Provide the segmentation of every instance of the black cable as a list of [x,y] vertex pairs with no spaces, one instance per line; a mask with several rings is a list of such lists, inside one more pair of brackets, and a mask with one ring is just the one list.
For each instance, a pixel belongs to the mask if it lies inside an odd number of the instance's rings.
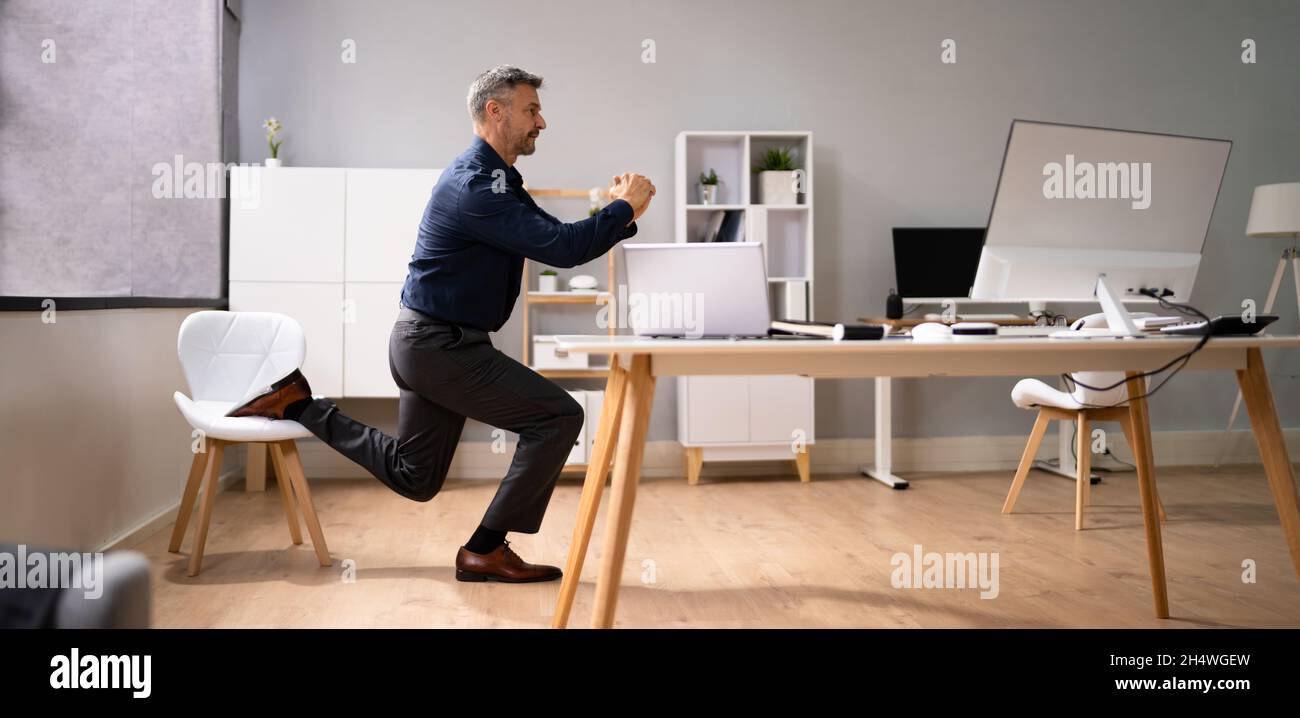
[[[1077,442],[1078,423],[1072,422],[1072,434],[1070,442],[1070,447],[1072,458],[1076,466],[1078,465]],[[1127,467],[1132,470],[1136,471],[1136,467],[1117,458],[1110,449],[1108,440],[1106,447],[1101,456],[1108,456],[1115,462]],[[1090,466],[1092,471],[1108,473],[1114,473],[1114,470],[1108,467],[1104,467]],[[1059,460],[1057,460],[1057,465],[1059,468]]]
[[[1121,403],[1138,399],[1144,399],[1153,395],[1176,374],[1183,369],[1193,355],[1203,348],[1210,338],[1210,318],[1199,310],[1189,305],[1167,302],[1164,293],[1158,293],[1152,289],[1139,289],[1140,294],[1156,299],[1161,306],[1189,316],[1193,314],[1205,322],[1204,332],[1196,346],[1157,369],[1140,373],[1133,377],[1127,377],[1104,387],[1095,387],[1078,381],[1068,373],[1061,374],[1062,378],[1068,388],[1071,384],[1096,391],[1108,391],[1135,379],[1141,380],[1161,373],[1178,363],[1175,368],[1154,387],[1136,397],[1129,397]],[[1110,408],[1121,404],[1103,405],[1088,405],[1088,408]]]

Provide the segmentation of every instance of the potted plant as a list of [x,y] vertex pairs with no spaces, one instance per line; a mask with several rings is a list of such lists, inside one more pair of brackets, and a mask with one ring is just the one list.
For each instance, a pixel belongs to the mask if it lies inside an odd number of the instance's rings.
[[701,172],[699,176],[698,190],[700,203],[704,205],[712,205],[717,203],[717,191],[719,183],[719,179],[714,169],[711,167],[708,174]]
[[544,292],[554,292],[558,290],[558,278],[557,273],[553,270],[548,269],[540,272],[539,277],[539,291]]
[[798,204],[798,194],[795,187],[796,179],[796,170],[790,148],[782,147],[774,147],[766,150],[762,155],[758,164],[754,165],[753,171],[759,175],[758,190],[758,202],[762,204],[783,205]]
[[267,140],[270,150],[271,156],[265,160],[266,167],[279,167],[282,163],[278,156],[278,152],[283,140],[277,140],[276,137],[282,129],[282,124],[274,117],[269,117],[262,125],[267,133]]

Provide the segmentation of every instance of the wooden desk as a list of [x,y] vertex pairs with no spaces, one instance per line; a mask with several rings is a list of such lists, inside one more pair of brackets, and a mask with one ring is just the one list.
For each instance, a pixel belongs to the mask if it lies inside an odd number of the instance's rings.
[[[563,335],[555,337],[559,350],[611,354],[611,366],[593,454],[585,480],[552,627],[566,627],[599,504],[610,455],[615,454],[609,514],[596,591],[592,627],[612,628],[656,381],[659,376],[700,375],[800,374],[820,378],[848,378],[950,376],[1027,376],[1091,370],[1128,372],[1130,395],[1141,395],[1144,386],[1135,373],[1155,369],[1194,346],[1196,339],[1168,337],[1075,340],[1007,337],[984,341],[921,343],[906,339],[852,342],[765,340],[644,339],[630,336]],[[1296,573],[1300,578],[1300,514],[1294,477],[1260,349],[1300,347],[1300,336],[1274,337],[1213,338],[1188,364],[1186,370],[1234,371],[1243,394]],[[1141,418],[1134,439],[1149,566],[1156,616],[1169,617],[1160,527],[1155,508],[1155,480],[1146,399],[1131,402]]]

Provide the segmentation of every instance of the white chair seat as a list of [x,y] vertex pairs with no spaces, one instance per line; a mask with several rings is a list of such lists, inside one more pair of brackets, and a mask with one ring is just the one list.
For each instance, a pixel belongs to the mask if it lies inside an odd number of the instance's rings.
[[275,420],[263,417],[228,417],[224,415],[238,403],[231,401],[205,400],[195,401],[180,392],[174,392],[174,399],[183,416],[190,425],[204,432],[207,438],[218,439],[234,442],[274,442],[292,439],[309,438],[313,435],[298,422],[289,420]]
[[1070,394],[1050,386],[1041,380],[1030,378],[1019,380],[1011,392],[1012,401],[1018,408],[1031,409],[1045,406],[1070,410],[1076,410],[1084,407]]
[[[1050,407],[1073,411],[1084,409],[1127,405],[1127,386],[1123,384],[1105,391],[1096,391],[1079,386],[1071,393],[1053,387],[1037,379],[1028,378],[1018,381],[1011,393],[1012,402],[1019,408],[1027,409]],[[1077,381],[1094,386],[1108,386],[1123,379],[1124,375],[1118,372],[1078,372],[1073,375]]]

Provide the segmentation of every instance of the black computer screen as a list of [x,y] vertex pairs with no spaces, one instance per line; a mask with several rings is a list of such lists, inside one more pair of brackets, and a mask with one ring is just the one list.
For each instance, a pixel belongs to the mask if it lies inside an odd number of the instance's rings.
[[985,234],[985,228],[916,228],[896,227],[892,229],[898,294],[905,298],[968,298],[977,269]]

